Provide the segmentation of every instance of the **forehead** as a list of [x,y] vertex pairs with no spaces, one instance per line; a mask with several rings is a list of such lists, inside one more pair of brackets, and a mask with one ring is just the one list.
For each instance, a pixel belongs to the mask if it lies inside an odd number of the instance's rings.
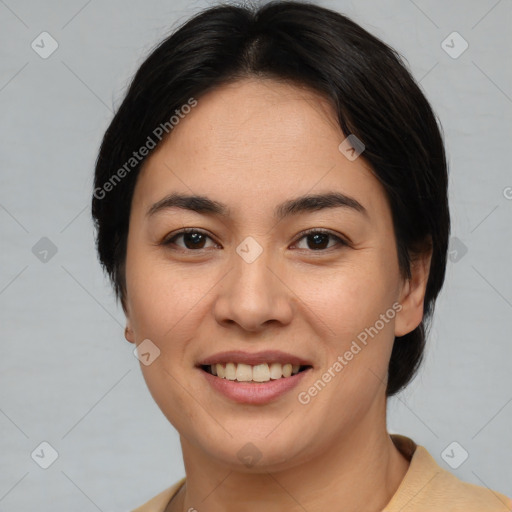
[[170,135],[147,159],[138,179],[134,201],[141,200],[147,205],[160,199],[163,194],[174,190],[207,195],[229,204],[234,199],[247,205],[263,201],[281,202],[284,198],[327,189],[337,190],[347,194],[363,196],[361,202],[374,196],[373,201],[383,199],[383,191],[362,157],[350,162],[339,150],[339,145],[346,137],[338,125],[335,112],[327,100],[317,93],[306,88],[266,79],[246,79],[219,87],[198,98],[198,104],[174,126]]

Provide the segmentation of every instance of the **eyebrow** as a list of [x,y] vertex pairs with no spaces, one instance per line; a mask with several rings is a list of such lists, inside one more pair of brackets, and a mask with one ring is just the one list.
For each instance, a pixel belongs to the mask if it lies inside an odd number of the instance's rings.
[[[317,211],[324,209],[342,207],[361,213],[369,218],[368,212],[361,203],[354,198],[339,192],[328,192],[330,193],[304,195],[284,202],[278,205],[274,211],[274,217],[279,221],[287,217],[301,213]],[[173,208],[178,208],[196,212],[202,214],[226,217],[230,216],[230,211],[227,205],[204,196],[198,195],[190,195],[178,193],[171,193],[151,206],[146,213],[146,217],[151,217],[160,212]]]

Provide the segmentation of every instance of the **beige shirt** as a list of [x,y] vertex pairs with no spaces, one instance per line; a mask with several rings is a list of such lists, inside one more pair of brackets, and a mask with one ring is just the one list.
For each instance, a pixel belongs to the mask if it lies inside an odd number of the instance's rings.
[[[484,487],[464,482],[440,466],[423,446],[417,445],[408,437],[396,434],[390,434],[394,443],[400,451],[410,462],[409,468],[396,492],[382,512],[512,512],[512,500],[504,495]],[[172,486],[166,489],[132,512],[164,512],[167,505],[185,481],[185,476]]]

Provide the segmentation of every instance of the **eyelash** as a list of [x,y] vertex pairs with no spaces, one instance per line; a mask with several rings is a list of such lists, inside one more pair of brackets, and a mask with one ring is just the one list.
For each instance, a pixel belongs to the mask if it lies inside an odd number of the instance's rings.
[[[294,244],[295,245],[304,238],[313,234],[321,234],[329,236],[336,241],[340,247],[350,246],[349,242],[327,230],[317,228],[313,228],[308,230],[301,232]],[[196,228],[185,228],[174,234],[172,237],[163,240],[162,245],[167,246],[175,245],[174,242],[177,238],[185,234],[194,233],[203,235],[213,240],[206,232]],[[335,246],[328,248],[315,250],[309,249],[305,249],[309,252],[326,252],[337,247]],[[208,249],[201,248],[196,250],[185,248],[180,248],[182,252],[199,252],[197,253]]]

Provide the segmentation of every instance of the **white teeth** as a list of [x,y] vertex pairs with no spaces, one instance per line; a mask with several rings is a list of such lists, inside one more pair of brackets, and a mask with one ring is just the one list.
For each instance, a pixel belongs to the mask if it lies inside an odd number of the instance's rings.
[[225,369],[225,378],[229,380],[236,380],[236,367],[234,363],[227,363]]
[[282,365],[278,363],[272,363],[270,366],[270,378],[273,379],[277,379],[281,378],[282,374]]
[[266,382],[270,380],[270,373],[269,368],[267,363],[256,365],[252,368],[252,380],[253,380],[257,382]]
[[238,364],[236,368],[236,380],[241,381],[251,381],[253,376],[252,368],[250,365],[244,364]]
[[292,365],[288,363],[288,364],[283,365],[282,370],[283,376],[286,377],[290,377],[292,373]]
[[298,373],[301,365],[293,365],[289,363],[282,365],[279,363],[271,363],[270,365],[266,363],[255,365],[253,366],[241,363],[228,363],[226,364],[219,364],[211,365],[210,368],[212,374],[228,380],[243,382],[266,382],[284,377],[289,377]]

